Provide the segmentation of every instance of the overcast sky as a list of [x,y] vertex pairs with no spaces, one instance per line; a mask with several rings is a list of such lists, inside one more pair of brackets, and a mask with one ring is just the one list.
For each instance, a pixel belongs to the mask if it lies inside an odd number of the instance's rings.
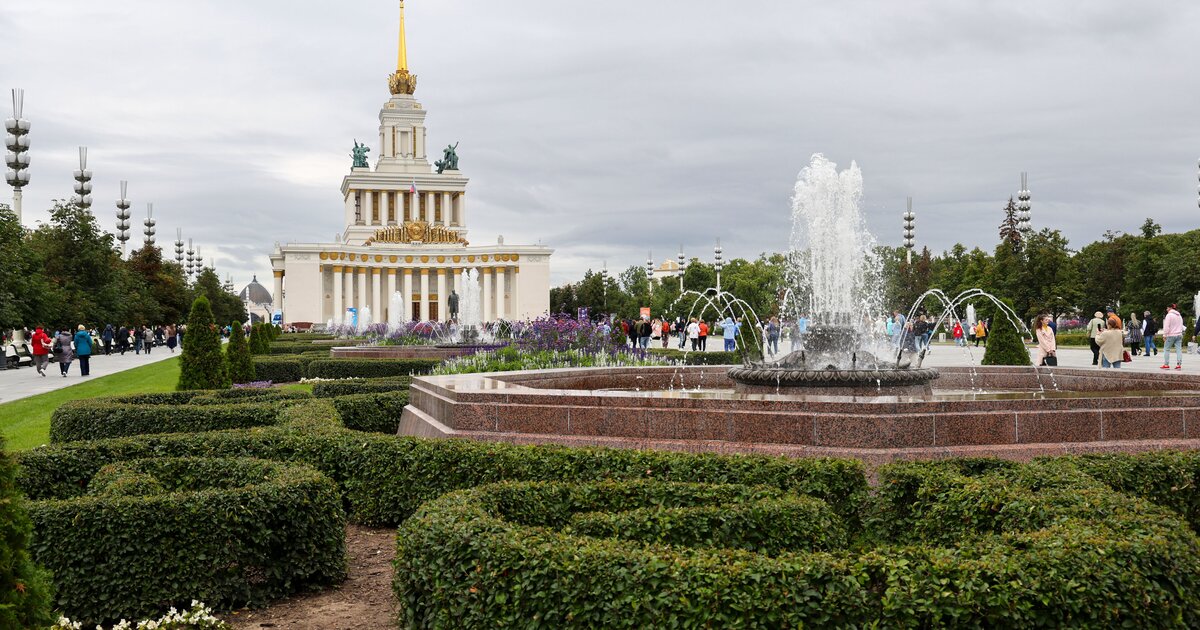
[[[956,242],[993,248],[1004,202],[1019,188],[1019,171],[1030,171],[1034,226],[1059,228],[1079,247],[1110,229],[1134,231],[1148,215],[1170,232],[1197,228],[1197,159],[1200,155],[1200,2],[1184,0],[1135,3],[1110,0],[949,0],[794,2],[495,0],[408,0],[409,67],[420,77],[416,97],[427,108],[430,149],[458,141],[462,172],[471,178],[469,220],[472,242],[542,243],[554,248],[553,281],[569,281],[606,260],[610,269],[673,257],[679,246],[708,260],[717,235],[730,258],[786,249],[790,224],[789,195],[798,172],[817,151],[844,166],[855,159],[863,170],[868,224],[881,243],[898,245],[904,198],[914,196],[918,243],[939,252]],[[26,88],[25,117],[32,121],[31,184],[25,191],[25,224],[44,220],[51,199],[69,197],[79,144],[88,146],[97,216],[112,231],[119,179],[128,179],[137,220],[153,200],[161,245],[168,249],[178,226],[240,287],[255,273],[269,279],[268,253],[276,241],[328,241],[343,228],[339,188],[354,138],[377,144],[378,111],[388,97],[386,77],[394,69],[397,2],[284,0],[0,2],[0,81],[6,118],[8,88]]]

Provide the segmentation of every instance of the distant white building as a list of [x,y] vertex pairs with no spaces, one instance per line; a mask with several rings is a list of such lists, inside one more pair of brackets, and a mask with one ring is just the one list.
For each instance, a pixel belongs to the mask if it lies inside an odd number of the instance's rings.
[[252,322],[270,321],[273,313],[273,301],[272,294],[262,285],[258,282],[255,274],[250,282],[240,291],[239,296]]
[[653,271],[652,276],[655,279],[662,280],[668,278],[676,278],[683,273],[677,261],[669,259],[666,260]]
[[480,298],[479,313],[484,321],[521,319],[545,314],[549,308],[549,260],[553,250],[542,246],[505,244],[502,236],[487,244],[467,242],[467,178],[459,171],[454,147],[447,147],[435,170],[427,156],[426,110],[413,97],[417,79],[407,68],[402,1],[398,64],[389,81],[391,95],[379,112],[379,136],[374,167],[367,164],[365,146],[355,146],[356,160],[341,184],[342,207],[336,210],[344,229],[337,242],[278,244],[270,256],[274,277],[274,292],[285,323],[341,322],[369,308],[372,321],[449,320],[448,300],[452,292],[463,295],[463,272],[471,269]]

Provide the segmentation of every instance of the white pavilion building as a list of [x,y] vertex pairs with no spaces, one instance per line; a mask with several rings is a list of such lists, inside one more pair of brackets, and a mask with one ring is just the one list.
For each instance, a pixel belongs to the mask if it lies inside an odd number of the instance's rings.
[[[549,312],[549,260],[553,250],[543,246],[507,246],[499,236],[491,245],[470,244],[467,239],[467,178],[457,168],[457,157],[435,169],[427,157],[426,110],[413,97],[417,79],[407,67],[403,4],[401,0],[398,69],[389,79],[391,97],[380,110],[378,156],[374,166],[354,165],[341,183],[344,229],[337,243],[278,243],[270,258],[273,266],[275,306],[282,311],[285,324],[347,321],[347,314],[369,308],[372,321],[449,320],[447,303],[451,290],[462,295],[463,270],[473,270],[481,302],[479,311],[483,321],[535,317]],[[391,313],[392,295],[400,294],[400,313]]]

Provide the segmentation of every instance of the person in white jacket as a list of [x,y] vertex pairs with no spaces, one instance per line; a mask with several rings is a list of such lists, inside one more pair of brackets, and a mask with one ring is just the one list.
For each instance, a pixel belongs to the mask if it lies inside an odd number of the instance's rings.
[[1164,362],[1160,369],[1170,369],[1170,363],[1171,349],[1175,349],[1177,357],[1176,370],[1181,370],[1182,358],[1182,339],[1184,330],[1183,319],[1174,303],[1168,309],[1162,323],[1162,330],[1164,338],[1164,347],[1163,352]]

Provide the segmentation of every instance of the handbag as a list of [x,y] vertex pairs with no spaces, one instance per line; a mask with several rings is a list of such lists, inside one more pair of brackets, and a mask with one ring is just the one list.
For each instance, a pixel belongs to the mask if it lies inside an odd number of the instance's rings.
[[1050,367],[1057,367],[1057,357],[1053,355],[1048,355],[1043,358],[1042,365]]
[[1127,350],[1123,352],[1123,356],[1122,361],[1125,362],[1131,362],[1132,358],[1129,351]]

